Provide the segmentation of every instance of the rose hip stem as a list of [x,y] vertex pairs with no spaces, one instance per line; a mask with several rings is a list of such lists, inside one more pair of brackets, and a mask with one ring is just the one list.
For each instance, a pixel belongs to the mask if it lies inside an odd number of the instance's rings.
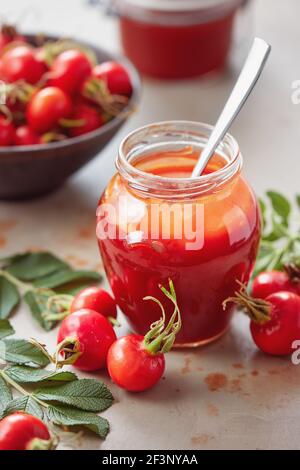
[[234,296],[227,298],[223,303],[224,311],[228,303],[232,302],[242,308],[244,312],[248,315],[253,322],[261,324],[268,322],[270,320],[270,316],[271,304],[263,299],[254,298],[249,295],[247,291],[246,285],[237,280],[240,287],[240,291],[236,291]]
[[149,332],[144,336],[144,346],[146,350],[153,354],[164,353],[170,351],[174,343],[177,334],[181,328],[182,322],[180,312],[178,307],[176,294],[172,280],[169,279],[169,292],[164,286],[159,286],[162,291],[171,301],[174,305],[174,311],[166,327],[165,324],[165,311],[159,300],[151,296],[144,297],[144,300],[151,300],[158,304],[162,312],[162,317],[151,325]]

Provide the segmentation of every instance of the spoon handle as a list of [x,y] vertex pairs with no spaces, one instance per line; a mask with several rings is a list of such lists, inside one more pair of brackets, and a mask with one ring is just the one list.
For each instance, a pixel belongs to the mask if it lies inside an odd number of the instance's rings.
[[216,149],[245,103],[256,83],[264,67],[272,47],[263,40],[259,38],[255,38],[248,56],[237,81],[209,138],[192,173],[192,177],[200,176]]

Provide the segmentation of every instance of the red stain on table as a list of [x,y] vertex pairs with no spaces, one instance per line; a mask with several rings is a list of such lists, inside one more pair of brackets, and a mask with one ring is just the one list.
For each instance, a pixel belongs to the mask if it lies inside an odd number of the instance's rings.
[[254,369],[254,370],[251,371],[251,375],[254,377],[257,377],[259,375],[259,371]]
[[276,369],[270,369],[269,371],[268,369],[268,374],[271,375],[278,375],[282,372],[280,370]]
[[242,379],[247,376],[244,374],[240,374],[236,377],[232,378],[228,378],[225,374],[218,372],[216,373],[212,373],[206,376],[204,380],[210,391],[214,392],[217,391],[223,390],[228,393],[238,393],[244,395],[242,396],[247,396],[248,394],[244,392]]
[[206,410],[207,408],[207,414],[210,416],[215,416],[215,417],[219,415],[219,409],[215,405],[211,403],[207,403]]
[[238,392],[242,391],[241,380],[239,379],[231,379],[229,383],[229,391],[232,393]]
[[96,271],[101,271],[105,268],[103,268],[103,263],[101,262],[96,263],[93,267],[93,269]]
[[0,231],[7,231],[13,228],[17,223],[17,221],[13,219],[0,219]]
[[244,369],[244,365],[241,363],[234,363],[233,365],[232,363],[232,367],[236,369]]
[[184,376],[185,375],[191,372],[190,366],[191,360],[191,358],[187,357],[184,360],[184,365],[181,370],[181,372]]
[[66,261],[71,263],[72,264],[76,267],[83,267],[88,265],[88,261],[80,258],[76,256],[72,255],[69,255],[65,257],[65,259]]
[[196,435],[191,438],[191,441],[193,445],[203,445],[207,444],[212,440],[216,438],[212,435],[207,434],[203,433],[203,434]]
[[31,246],[27,246],[25,251],[31,252],[32,253],[43,252],[44,250],[44,248],[40,246],[34,245],[29,245]]
[[0,219],[0,249],[6,246],[7,240],[6,236],[2,233],[1,232],[5,232],[8,231],[14,227],[17,223],[17,221],[13,219]]
[[96,237],[96,229],[94,221],[92,223],[88,223],[84,226],[80,228],[79,227],[78,235],[80,239],[87,239],[85,240],[95,239]]
[[218,391],[226,387],[228,383],[228,380],[225,374],[221,373],[211,373],[206,376],[204,380],[210,391],[215,392],[213,391]]
[[6,244],[7,240],[6,239],[3,235],[0,234],[0,248],[3,248]]

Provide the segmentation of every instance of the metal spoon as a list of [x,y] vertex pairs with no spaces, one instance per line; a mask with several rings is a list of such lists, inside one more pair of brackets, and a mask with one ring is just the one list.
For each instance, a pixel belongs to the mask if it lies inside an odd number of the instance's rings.
[[192,173],[192,177],[200,176],[210,159],[214,154],[216,149],[245,103],[261,74],[272,47],[263,40],[259,38],[255,38],[248,56],[238,79],[209,138]]

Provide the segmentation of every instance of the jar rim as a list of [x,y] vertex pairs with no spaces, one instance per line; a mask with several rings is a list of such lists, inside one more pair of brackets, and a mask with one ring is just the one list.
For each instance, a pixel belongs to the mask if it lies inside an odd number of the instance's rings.
[[125,4],[145,9],[160,11],[176,12],[183,11],[192,11],[204,9],[213,8],[222,6],[234,6],[241,3],[241,0],[182,0],[120,0]]
[[112,10],[123,17],[131,18],[144,23],[170,25],[201,24],[216,20],[234,12],[242,5],[245,0],[202,0],[199,4],[199,0],[177,0],[170,2],[170,0],[112,0]]
[[[187,136],[195,135],[195,132],[188,131],[188,128],[206,132],[205,141],[213,129],[212,125],[200,122],[180,120],[158,122],[146,125],[135,130],[128,134],[122,141],[119,147],[119,152],[116,161],[116,167],[120,175],[129,183],[131,187],[148,192],[152,190],[159,190],[175,192],[182,192],[190,190],[193,192],[204,192],[215,187],[222,185],[232,178],[236,174],[241,170],[243,161],[237,141],[231,134],[227,133],[221,142],[216,153],[221,155],[225,153],[221,149],[226,145],[230,150],[231,153],[229,162],[221,168],[211,173],[193,178],[189,177],[176,178],[156,175],[139,169],[132,165],[128,159],[130,157],[126,149],[131,140],[135,137],[141,135],[149,136],[156,131],[162,130],[178,132],[182,132]],[[139,149],[144,149],[147,144],[143,142]]]

